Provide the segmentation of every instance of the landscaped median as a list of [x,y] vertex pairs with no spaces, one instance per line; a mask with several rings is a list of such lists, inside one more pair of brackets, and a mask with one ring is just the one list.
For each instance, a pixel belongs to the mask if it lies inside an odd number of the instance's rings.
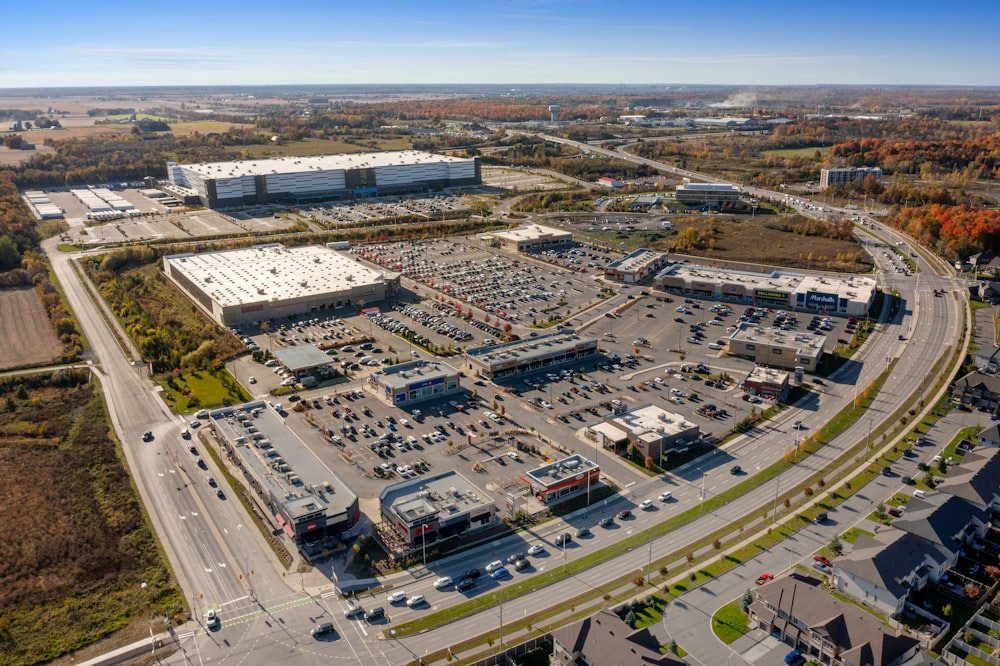
[[[743,482],[668,520],[641,534],[637,534],[606,548],[505,588],[502,597],[509,599],[531,592],[638,547],[744,495],[751,490],[768,482],[794,464],[800,453],[811,453],[835,438],[862,417],[895,367],[893,360],[873,383],[860,393],[857,400],[846,407],[821,429],[783,459]],[[679,551],[673,552],[653,563],[651,571],[662,571],[661,582],[669,575],[668,565],[687,560],[688,581],[665,589],[671,596],[680,594],[744,562],[808,525],[818,511],[831,509],[852,494],[852,484],[844,484],[845,493],[833,492],[806,512],[785,523],[769,528],[755,540],[745,543],[739,550],[719,557],[723,547],[722,539],[733,536],[732,526],[722,528]],[[487,595],[398,626],[393,633],[398,636],[406,636],[463,618],[494,606],[496,602],[496,594]],[[814,485],[824,487],[824,477],[867,449],[869,442],[861,440],[807,480],[805,486],[784,494],[782,505],[794,511],[790,499],[801,492],[806,497],[798,503],[810,503]],[[627,599],[635,595],[633,576],[628,574],[582,594],[568,603],[572,615],[577,607],[602,598],[607,601]],[[882,433],[883,438],[896,437],[908,429],[907,410],[916,404],[923,405],[922,394],[915,391],[872,436]],[[955,348],[945,350],[932,366],[930,376],[938,378],[934,385],[926,387],[929,395],[943,388],[947,376],[946,367],[957,362],[965,346],[964,341]],[[563,604],[557,609],[549,609],[507,626],[508,636],[525,629],[539,631],[538,623],[565,613],[567,605]],[[738,534],[742,533],[744,524],[752,525],[760,521],[759,529],[763,529],[769,509],[766,503],[748,512],[738,523]],[[880,473],[880,462],[872,462],[852,478],[852,482],[862,484]],[[470,649],[493,640],[489,635],[470,639],[451,649]],[[452,657],[449,650],[430,658]],[[710,546],[714,549],[699,556],[694,555]]]
[[[644,545],[652,538],[660,537],[698,518],[743,496],[755,488],[765,484],[791,467],[798,452],[791,452],[788,460],[781,460],[730,488],[705,500],[702,504],[674,516],[646,531],[623,539],[612,545],[503,588],[503,598],[514,598],[541,588]],[[396,636],[406,636],[471,615],[494,606],[497,602],[494,595],[488,594],[399,625],[394,630]],[[870,394],[859,399],[857,406],[849,406],[834,418],[817,436],[803,442],[799,452],[813,452],[848,428],[868,406],[892,369],[891,365],[872,385]],[[679,551],[657,560],[655,567],[665,566],[713,544],[730,535],[732,528],[727,527],[709,535]],[[801,527],[794,529],[777,528],[771,536],[776,543]],[[743,516],[747,522],[756,520],[760,506]],[[859,443],[840,458],[854,456],[865,443]],[[630,583],[631,574],[619,578],[613,588]],[[818,472],[813,484],[817,484],[823,472]],[[845,412],[853,412],[853,418],[849,418]],[[810,519],[803,516],[802,524]],[[589,596],[600,596],[594,591]],[[824,510],[830,505],[821,505]]]

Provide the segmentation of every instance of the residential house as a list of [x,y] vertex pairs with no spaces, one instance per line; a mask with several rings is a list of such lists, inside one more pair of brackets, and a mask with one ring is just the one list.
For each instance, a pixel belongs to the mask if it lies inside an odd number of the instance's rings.
[[975,536],[982,537],[988,524],[988,517],[982,505],[947,492],[938,492],[921,499],[914,497],[908,502],[905,513],[874,537],[860,536],[849,554],[834,561],[834,586],[841,592],[886,614],[897,615],[904,609],[911,591],[919,591],[929,582],[938,582],[946,572],[955,566],[963,546]]
[[993,447],[975,450],[966,454],[959,465],[950,468],[946,479],[938,485],[938,491],[961,498],[978,507],[995,511],[1000,510],[1000,449],[997,448],[1000,440],[1000,426],[996,424],[979,434],[979,445]]
[[964,404],[969,405],[988,412],[994,412],[1000,405],[1000,375],[994,375],[973,371],[956,380],[952,387],[952,393],[953,399]]
[[979,300],[993,304],[1000,303],[1000,281],[994,280],[984,281],[979,283],[975,295]]
[[553,651],[549,662],[551,666],[600,666],[613,664],[617,666],[685,666],[686,662],[671,654],[660,654],[659,641],[646,629],[633,630],[611,610],[605,609],[581,621],[552,631]]
[[900,530],[886,529],[874,536],[860,535],[849,553],[834,562],[834,583],[839,591],[887,615],[896,615],[902,612],[909,597],[910,590],[920,590],[931,580],[938,580],[954,559],[954,553],[939,545],[928,543],[920,538]]
[[1000,370],[1000,348],[992,346],[976,350],[973,355],[973,361],[976,367],[982,372],[988,374],[997,374]]
[[755,601],[749,606],[750,626],[761,629],[802,650],[809,658],[831,666],[897,666],[918,653],[919,642],[910,636],[896,632],[862,609],[834,598],[820,587],[820,580],[799,571],[757,587]]
[[[995,448],[1000,447],[1000,423],[995,423],[978,434],[976,442],[978,447],[991,447]],[[970,457],[966,455],[966,461]]]
[[974,270],[990,274],[996,277],[1000,274],[1000,256],[990,251],[984,251],[977,254],[971,255],[968,260]]

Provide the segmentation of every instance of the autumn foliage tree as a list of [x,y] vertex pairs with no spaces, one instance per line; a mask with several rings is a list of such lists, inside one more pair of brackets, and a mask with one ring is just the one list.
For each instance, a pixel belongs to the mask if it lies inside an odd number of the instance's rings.
[[922,244],[933,249],[949,260],[962,259],[984,250],[995,251],[1000,250],[1000,211],[980,209],[964,205],[952,206],[935,204],[916,208],[904,208],[888,220],[892,225],[914,237]]

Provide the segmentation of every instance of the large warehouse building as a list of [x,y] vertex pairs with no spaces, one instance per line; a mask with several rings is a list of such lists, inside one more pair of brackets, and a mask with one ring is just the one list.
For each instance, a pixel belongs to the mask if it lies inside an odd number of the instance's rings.
[[299,156],[254,160],[180,165],[173,162],[166,163],[171,185],[192,190],[206,207],[221,208],[280,201],[297,203],[314,199],[354,199],[455,186],[481,184],[479,159],[458,158],[411,150],[405,151],[345,154],[305,157]]
[[371,303],[393,296],[399,288],[399,274],[370,269],[358,263],[353,256],[325,247],[314,246],[287,248],[279,244],[266,244],[249,248],[208,253],[171,255],[164,258],[164,271],[167,277],[219,324],[225,326],[278,317],[356,306],[360,300]]

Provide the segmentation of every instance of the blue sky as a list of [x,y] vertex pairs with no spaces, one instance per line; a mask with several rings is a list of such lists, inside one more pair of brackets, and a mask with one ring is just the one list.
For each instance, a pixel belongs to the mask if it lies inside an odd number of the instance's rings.
[[920,0],[843,1],[826,3],[778,0],[762,3],[725,1],[627,0],[623,2],[580,0],[408,0],[246,1],[238,3],[180,0],[166,3],[51,0],[12,19],[0,43],[0,88],[74,86],[423,83],[802,84],[878,84],[1000,85],[1000,41],[994,36],[1000,13],[998,1],[931,3]]

